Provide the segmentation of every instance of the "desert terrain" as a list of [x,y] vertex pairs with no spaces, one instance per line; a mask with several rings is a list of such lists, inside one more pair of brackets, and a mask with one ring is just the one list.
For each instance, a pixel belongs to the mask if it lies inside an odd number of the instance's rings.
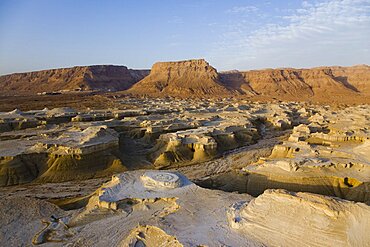
[[4,246],[288,246],[369,246],[370,214],[370,67],[366,65],[347,67],[321,67],[309,69],[284,68],[247,71],[218,71],[203,59],[155,63],[150,70],[138,70],[112,65],[87,66],[22,73],[0,76],[0,193],[0,243]]

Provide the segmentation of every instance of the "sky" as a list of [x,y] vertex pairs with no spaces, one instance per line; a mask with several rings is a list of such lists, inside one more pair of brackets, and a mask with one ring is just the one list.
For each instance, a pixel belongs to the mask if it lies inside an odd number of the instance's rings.
[[82,65],[103,64],[125,65],[130,68],[150,68],[154,62],[203,58],[220,71],[236,69],[241,70],[284,67],[308,67],[338,65],[345,66],[360,64],[370,64],[370,0],[315,0],[311,1],[291,0],[282,1],[272,0],[122,0],[62,0],[0,0],[0,74]]

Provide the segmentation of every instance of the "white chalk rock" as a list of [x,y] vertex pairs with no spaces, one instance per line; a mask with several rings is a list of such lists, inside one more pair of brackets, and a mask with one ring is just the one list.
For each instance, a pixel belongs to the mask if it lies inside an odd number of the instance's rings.
[[149,172],[145,172],[141,177],[142,184],[147,188],[157,189],[155,188],[163,189],[170,189],[177,188],[181,186],[181,181],[180,177],[173,173],[168,172],[148,171]]
[[253,200],[249,203],[235,203],[229,210],[227,214],[230,227],[245,234],[252,236],[268,246],[367,246],[370,242],[370,207],[365,204],[353,202],[315,194],[298,192],[289,192],[285,190],[266,190],[264,193]]

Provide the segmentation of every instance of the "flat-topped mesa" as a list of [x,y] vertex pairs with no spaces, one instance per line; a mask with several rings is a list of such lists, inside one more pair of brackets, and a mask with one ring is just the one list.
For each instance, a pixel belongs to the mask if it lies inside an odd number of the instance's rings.
[[0,76],[0,84],[3,91],[15,91],[33,93],[64,91],[68,91],[103,90],[109,90],[113,91],[126,89],[144,77],[150,72],[147,70],[135,70],[129,69],[125,66],[103,65],[94,65],[92,66],[78,66],[70,68],[64,68],[12,74],[8,75]]
[[209,63],[203,59],[196,60],[191,60],[172,62],[158,62],[153,65],[150,75],[151,76],[165,73],[169,73],[168,78],[183,77],[197,77],[194,75],[191,74],[195,72],[200,79],[211,79],[218,80],[219,78],[218,74],[216,69],[209,65]]
[[159,62],[154,64],[149,75],[132,87],[128,92],[141,95],[166,96],[191,97],[194,96],[213,96],[220,97],[232,94],[221,82],[216,69],[211,66],[203,59],[199,59],[197,60],[190,60],[174,62]]
[[219,72],[203,59],[195,59],[172,62],[159,62],[154,64],[151,70],[135,70],[122,66],[107,65],[79,66],[74,67],[13,74],[0,76],[1,93],[8,94],[20,93],[24,94],[29,93],[33,94],[37,93],[46,94],[64,93],[70,91],[113,91],[128,90],[124,93],[143,96],[165,97],[170,96],[184,98],[192,97],[205,98],[222,98],[232,96],[236,97],[240,96],[258,100],[308,101],[338,103],[368,103],[370,92],[370,65],[361,65],[349,67],[332,66],[328,67],[319,67],[306,69],[284,68],[241,71],[231,71]]

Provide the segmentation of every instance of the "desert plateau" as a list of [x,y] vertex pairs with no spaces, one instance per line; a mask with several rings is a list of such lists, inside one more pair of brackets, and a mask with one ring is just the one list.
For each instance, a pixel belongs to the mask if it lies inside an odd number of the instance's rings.
[[215,1],[211,0],[167,1],[140,0],[136,1],[70,1],[0,0],[0,147],[0,247],[288,247],[370,247],[370,28],[370,4],[368,0],[267,1],[245,0]]

